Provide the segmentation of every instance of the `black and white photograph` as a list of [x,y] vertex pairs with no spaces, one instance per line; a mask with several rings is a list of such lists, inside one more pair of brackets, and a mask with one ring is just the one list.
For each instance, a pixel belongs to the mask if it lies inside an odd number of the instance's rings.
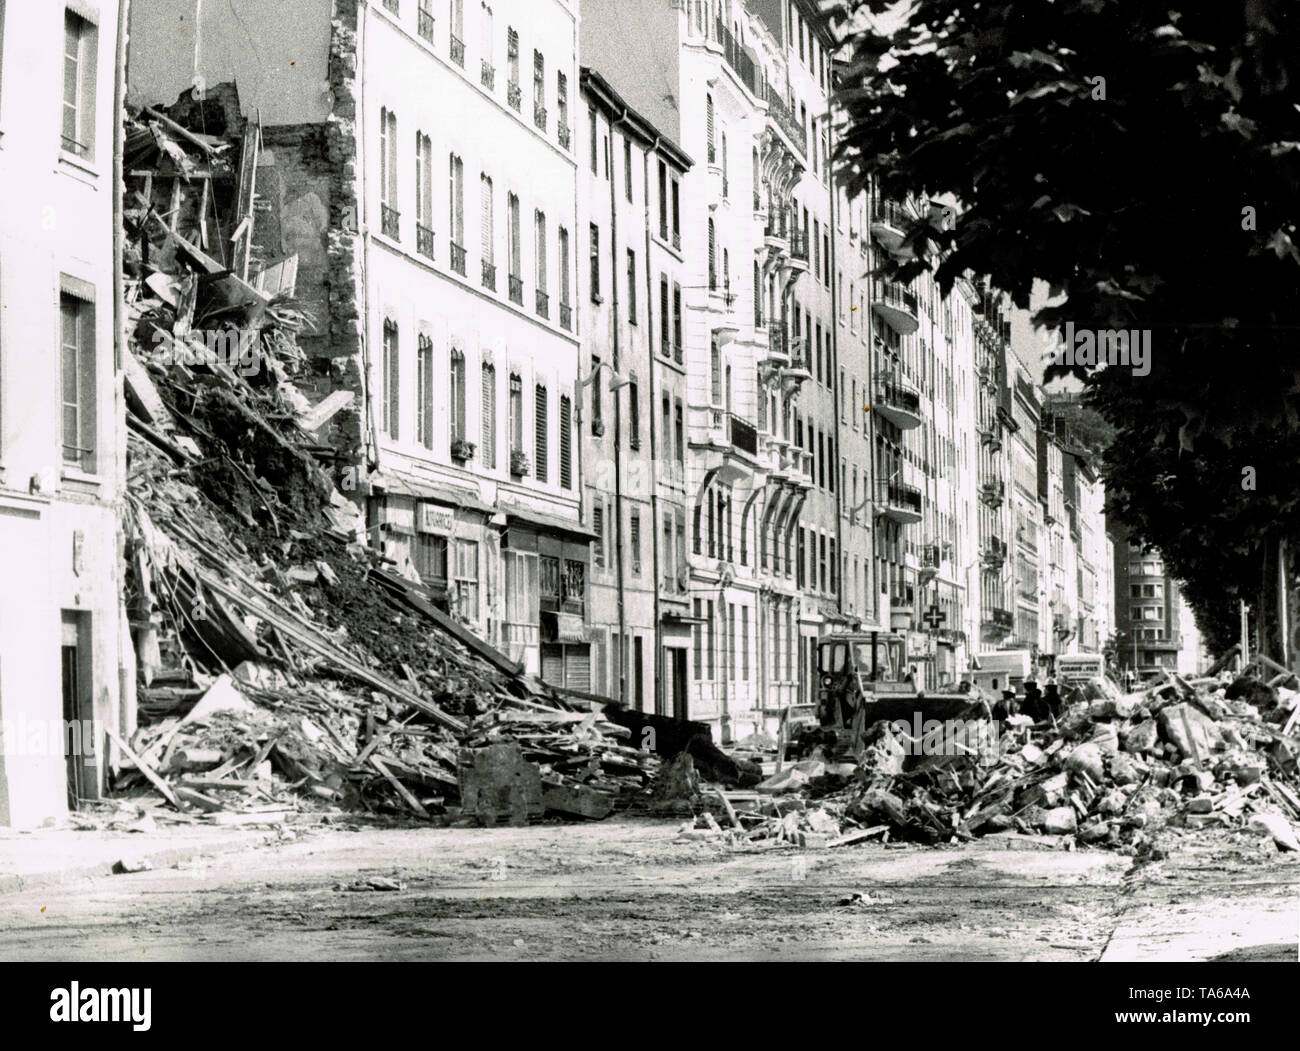
[[[239,996],[241,970],[150,969],[148,963],[275,965],[287,982],[303,963],[909,963],[919,984],[1018,986],[1036,1003],[1079,981],[1113,983],[1079,1022],[1097,1032],[1258,1025],[1288,1006],[1262,984],[1300,954],[1300,11],[1280,0],[0,0],[0,959],[42,977],[20,1009],[36,1019],[185,1037],[196,991]],[[902,1010],[933,1012],[882,968],[845,981]],[[765,982],[819,1006],[799,968],[780,979],[742,970],[747,1014]]]

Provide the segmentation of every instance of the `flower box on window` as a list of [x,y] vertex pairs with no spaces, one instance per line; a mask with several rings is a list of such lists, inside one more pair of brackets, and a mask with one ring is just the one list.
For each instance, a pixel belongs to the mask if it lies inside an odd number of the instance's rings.
[[517,449],[511,452],[510,465],[510,472],[512,476],[521,477],[527,476],[530,472],[531,468],[529,456],[522,450]]
[[466,462],[472,459],[474,455],[476,447],[475,443],[469,441],[463,438],[455,438],[451,443],[451,455],[453,459],[459,462]]

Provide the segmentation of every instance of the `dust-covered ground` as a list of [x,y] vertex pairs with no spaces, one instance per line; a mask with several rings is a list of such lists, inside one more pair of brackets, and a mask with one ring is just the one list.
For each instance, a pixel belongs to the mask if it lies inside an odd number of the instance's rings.
[[680,822],[624,818],[589,824],[545,824],[522,829],[326,828],[306,832],[294,842],[202,859],[179,868],[105,877],[0,896],[0,958],[8,960],[1071,960],[1296,960],[1300,922],[1300,860],[1244,834],[1184,837],[1163,861],[1137,866],[1124,854],[1056,849],[1028,837],[994,837],[962,846],[856,844],[834,849],[726,845],[678,838]]

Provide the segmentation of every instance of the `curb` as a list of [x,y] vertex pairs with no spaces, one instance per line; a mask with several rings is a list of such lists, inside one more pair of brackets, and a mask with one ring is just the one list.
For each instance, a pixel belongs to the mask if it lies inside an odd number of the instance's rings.
[[150,870],[165,869],[203,855],[234,853],[243,849],[256,849],[282,842],[278,835],[270,834],[254,838],[224,839],[187,847],[180,847],[149,853],[139,853],[125,850],[108,860],[58,870],[20,875],[12,874],[0,874],[0,896],[6,894],[115,874],[114,868],[123,853],[147,862]]

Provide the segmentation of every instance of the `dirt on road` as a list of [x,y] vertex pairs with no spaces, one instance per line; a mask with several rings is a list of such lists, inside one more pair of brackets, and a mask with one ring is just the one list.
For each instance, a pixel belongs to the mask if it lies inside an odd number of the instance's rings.
[[830,850],[730,845],[679,839],[679,822],[618,818],[595,824],[546,824],[520,829],[385,829],[339,826],[310,830],[288,845],[202,859],[180,868],[108,877],[0,896],[0,957],[9,960],[777,960],[1191,960],[1216,958],[1296,960],[1300,910],[1300,858],[1271,851],[1251,836],[1189,837],[1166,860],[1137,866],[1123,854],[1063,850],[1027,837],[992,837],[963,846],[855,845]]

